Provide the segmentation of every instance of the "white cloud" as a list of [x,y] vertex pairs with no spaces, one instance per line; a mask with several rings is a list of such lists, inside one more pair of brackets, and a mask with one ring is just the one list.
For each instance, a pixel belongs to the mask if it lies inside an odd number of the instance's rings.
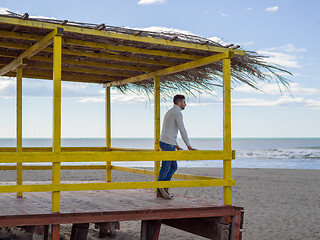
[[180,33],[190,35],[194,35],[193,33],[187,30],[183,30],[174,28],[163,27],[159,26],[149,26],[151,27],[141,28],[133,28],[133,29],[145,31],[159,32],[163,32]]
[[[267,94],[276,95],[280,93],[280,90],[278,84],[277,84],[258,83],[257,86],[261,91],[256,90],[249,86],[244,84],[234,88],[233,90],[236,92],[246,93]],[[320,90],[313,88],[308,88],[302,87],[297,83],[291,83],[290,86],[290,91],[293,96],[298,95],[315,95],[320,94]],[[285,89],[284,93],[288,93]],[[282,86],[281,90],[284,90]]]
[[269,57],[263,59],[265,61],[272,64],[276,64],[280,65],[284,67],[301,68],[301,67],[297,60],[299,58],[295,55],[279,52],[275,52],[262,50],[260,50],[256,53],[267,56]]
[[220,16],[223,17],[227,17],[229,15],[227,13],[223,11],[219,11]]
[[229,43],[218,37],[211,37],[209,38],[208,39],[221,44],[224,45],[230,44]]
[[[134,94],[130,95],[131,94],[125,94],[120,92],[116,89],[111,89],[111,101],[114,102],[119,102],[134,103],[138,103],[145,102],[146,100],[146,98],[142,96],[139,96]],[[105,102],[105,92],[104,90],[100,90],[98,96],[82,98],[78,101],[81,102],[95,103],[98,102]]]
[[252,9],[253,11],[253,8],[249,7],[245,10],[251,11]]
[[167,1],[165,0],[141,0],[137,3],[140,5],[144,5],[159,4],[163,4]]
[[279,10],[279,6],[272,6],[274,7],[269,7],[265,9],[265,11],[270,12],[275,12]]
[[286,45],[275,48],[270,48],[264,50],[268,51],[283,51],[291,53],[305,52],[308,51],[304,48],[297,48],[291,43],[290,43],[286,44]]
[[10,10],[7,8],[0,7],[0,14],[8,14],[7,10],[8,11]]

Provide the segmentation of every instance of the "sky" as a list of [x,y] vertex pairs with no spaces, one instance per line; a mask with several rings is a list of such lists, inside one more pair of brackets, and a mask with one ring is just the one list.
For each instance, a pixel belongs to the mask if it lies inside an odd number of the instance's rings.
[[[284,76],[291,82],[290,92],[284,89],[280,91],[276,81],[258,84],[261,91],[254,90],[244,85],[232,85],[232,138],[285,138],[320,137],[320,56],[320,14],[320,1],[312,0],[308,1],[288,0],[275,1],[271,0],[250,1],[229,0],[223,1],[205,0],[122,0],[61,1],[19,0],[0,0],[0,13],[6,13],[6,10],[22,14],[26,12],[31,16],[38,16],[75,21],[151,30],[182,31],[186,33],[198,35],[225,43],[239,44],[243,49],[257,52],[270,57],[265,60],[282,66],[293,74]],[[105,117],[104,90],[101,85],[94,84],[62,83],[62,138],[105,138]],[[122,94],[112,89],[112,138],[153,138],[153,102],[148,98],[131,94]],[[52,138],[52,82],[44,80],[23,79],[23,138]],[[216,89],[211,95],[203,94],[196,97],[187,97],[187,107],[183,112],[185,125],[190,138],[222,138],[222,112],[221,89]],[[14,138],[16,134],[15,78],[0,77],[0,138]],[[165,112],[172,106],[171,99],[162,102],[161,111],[161,123]]]

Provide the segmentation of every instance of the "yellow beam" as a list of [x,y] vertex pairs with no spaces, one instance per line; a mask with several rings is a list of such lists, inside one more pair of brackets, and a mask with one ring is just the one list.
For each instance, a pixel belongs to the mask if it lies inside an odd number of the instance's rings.
[[[16,95],[16,108],[17,114],[16,118],[17,124],[16,129],[16,133],[17,149],[16,147],[17,152],[22,152],[22,66],[17,67],[17,81],[16,90],[17,88]],[[22,185],[23,179],[23,174],[22,163],[17,163],[17,185]],[[23,196],[22,192],[17,192],[17,197],[21,197]]]
[[[111,70],[107,70],[91,69],[87,68],[69,67],[62,67],[61,70],[65,72],[72,72],[89,74],[106,75],[112,76],[131,77],[137,75],[127,72],[120,71],[122,72]],[[28,69],[43,69],[52,70],[52,66],[44,64],[36,64],[32,65],[28,64]]]
[[[116,166],[112,166],[112,170],[122,171],[127,172],[139,174],[149,175],[154,176],[154,172],[153,170],[149,170],[133,168]],[[210,180],[217,179],[221,179],[223,178],[210,177],[204,176],[200,176],[185,174],[174,174],[172,178],[176,179],[187,180]]]
[[0,76],[4,75],[5,74],[10,71],[14,70],[23,63],[23,59],[25,58],[29,59],[30,58],[45,48],[52,43],[54,35],[61,34],[63,33],[63,29],[59,28],[54,29],[54,30],[44,37],[38,42],[24,52],[11,62],[0,70]]
[[[175,63],[168,61],[147,59],[135,57],[123,56],[112,54],[102,53],[86,52],[78,50],[74,50],[62,49],[62,54],[87,57],[105,59],[119,61],[130,62],[148,64],[163,66],[173,66],[176,64]],[[30,46],[27,44],[18,43],[6,42],[0,42],[0,47],[15,49],[28,49]],[[47,52],[51,53],[53,52],[53,48],[49,47],[42,49],[43,52]]]
[[[230,49],[221,47],[210,46],[192,43],[188,43],[184,42],[167,40],[148,37],[136,36],[127,34],[104,31],[80,27],[70,26],[65,25],[63,27],[66,32],[71,32],[80,34],[84,34],[104,37],[132,41],[148,43],[150,44],[163,45],[182,48],[201,50],[205,51],[218,52],[223,52],[230,51]],[[33,27],[44,29],[54,29],[61,25],[50,23],[40,22],[36,21],[24,20],[14,18],[4,17],[0,17],[0,23],[18,25],[18,26]],[[231,50],[234,54],[241,55],[245,55],[245,51],[239,50]]]
[[[156,76],[155,78],[154,76],[154,150],[156,151],[160,151],[159,143],[160,135],[160,76]],[[154,177],[155,181],[157,181],[160,169],[160,162],[156,161],[154,163]]]
[[[188,54],[178,53],[166,51],[157,50],[153,50],[141,48],[125,46],[117,46],[109,44],[99,43],[87,41],[78,40],[70,39],[64,39],[62,44],[74,45],[78,46],[89,47],[98,49],[118,51],[129,52],[141,54],[159,56],[175,58],[194,60],[200,59],[202,57],[200,56]],[[41,36],[36,35],[32,34],[18,33],[17,32],[5,31],[0,30],[0,36],[2,37],[18,39],[29,40],[37,41],[41,39]]]
[[[223,151],[231,153],[231,58],[223,59]],[[223,162],[223,177],[225,181],[231,180],[231,160],[226,158]],[[223,198],[224,196],[224,205],[232,205],[232,191],[231,186],[225,186],[223,191],[224,193]]]
[[102,190],[125,189],[135,189],[158,188],[165,188],[196,187],[209,187],[230,186],[234,186],[235,183],[234,180],[226,181],[222,179],[216,179],[212,180],[196,180],[174,181],[161,181],[139,182],[121,182],[99,183],[77,183],[61,184],[58,186],[47,184],[24,185],[20,186],[14,185],[0,185],[0,193],[7,193],[20,191],[27,192],[47,192],[51,191],[55,192],[62,191],[75,191],[98,190]]
[[[107,166],[103,165],[68,165],[66,166],[61,166],[61,170],[105,170]],[[31,166],[24,166],[23,165],[22,170],[51,170],[52,172],[52,166],[33,165]],[[17,170],[17,167],[15,166],[11,166],[1,165],[0,168],[0,170]]]
[[[61,151],[61,60],[62,56],[61,52],[62,44],[62,38],[60,34],[60,36],[56,35],[53,39],[53,89],[54,87],[53,94],[53,153],[58,155]],[[56,187],[59,186],[61,177],[61,166],[59,162],[52,162],[52,185]],[[52,191],[52,212],[60,212],[60,191]]]
[[[111,145],[111,91],[110,87],[106,87],[105,92],[106,113],[106,150],[109,151],[110,151]],[[106,164],[106,180],[107,182],[111,182],[111,161],[107,161]]]
[[153,72],[126,79],[111,82],[106,84],[106,86],[110,86],[110,87],[123,85],[125,84],[137,82],[145,80],[152,78],[156,76],[162,76],[171,74],[203,66],[207,65],[211,63],[222,59],[231,57],[233,56],[233,52],[225,52],[223,53],[222,53],[207,57],[201,59],[171,67]]
[[110,161],[115,161],[119,162],[124,161],[158,161],[191,160],[195,161],[202,160],[217,160],[232,159],[232,152],[227,152],[220,150],[200,150],[198,151],[177,151],[173,152],[159,151],[117,151],[95,152],[21,152],[23,153],[15,152],[0,152],[0,163],[35,162],[105,162],[107,158]]
[[[101,83],[105,83],[109,81],[114,80],[115,76],[111,77],[111,76],[91,75],[78,73],[74,73],[62,72],[63,76],[62,81],[80,82]],[[41,71],[39,70],[32,70],[24,69],[24,78],[32,78],[39,79],[52,80],[52,72],[50,72],[46,70]],[[8,73],[3,76],[7,76],[14,77],[15,73],[11,72]]]
[[[91,61],[81,61],[63,58],[62,61],[63,64],[69,64],[81,66],[96,67],[102,68],[128,70],[146,72],[151,72],[155,70],[156,68],[147,67],[135,66],[116,64],[112,64],[102,63]],[[34,56],[29,60],[52,62],[52,58],[45,57],[39,56]],[[0,51],[0,56],[2,57],[13,58],[18,57],[14,54]],[[0,41],[0,46],[2,46],[2,44]]]

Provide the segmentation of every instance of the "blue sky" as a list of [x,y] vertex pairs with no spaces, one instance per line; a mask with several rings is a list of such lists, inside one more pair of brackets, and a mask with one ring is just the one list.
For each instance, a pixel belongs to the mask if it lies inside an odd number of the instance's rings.
[[[151,0],[67,1],[32,1],[0,0],[0,12],[4,13],[6,9],[22,14],[27,12],[32,16],[43,16],[92,23],[104,23],[108,25],[136,28],[161,29],[183,31],[228,43],[240,44],[245,50],[253,50],[270,57],[266,60],[281,65],[294,74],[286,77],[291,81],[291,94],[284,89],[281,95],[276,82],[260,83],[261,93],[242,85],[235,85],[232,94],[232,137],[320,137],[320,88],[319,59],[320,51],[318,45],[320,41],[320,2],[291,0],[274,1],[270,0],[253,1],[177,0]],[[62,83],[62,137],[105,137],[104,117],[103,88],[99,85],[71,83]],[[112,90],[112,137],[153,137],[153,103],[142,96],[124,95]],[[32,80],[24,79],[23,84],[23,137],[52,137],[52,82],[43,80]],[[187,99],[188,105],[183,113],[186,126],[190,137],[222,137],[222,115],[221,92],[218,88],[213,96],[205,95]],[[0,78],[0,104],[1,108],[0,123],[0,137],[15,137],[15,79]],[[171,106],[171,102],[163,102],[161,110],[162,117]]]

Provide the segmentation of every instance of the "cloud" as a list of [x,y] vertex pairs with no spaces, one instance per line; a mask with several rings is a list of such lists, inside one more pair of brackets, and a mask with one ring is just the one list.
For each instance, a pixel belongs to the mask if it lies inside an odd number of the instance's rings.
[[265,11],[269,12],[272,13],[270,12],[275,12],[279,10],[279,6],[272,6],[274,7],[269,7],[265,9]]
[[[256,90],[249,86],[244,84],[234,88],[232,89],[236,92],[246,93],[267,94],[276,95],[280,93],[280,90],[278,84],[277,84],[258,83],[257,86],[261,91]],[[291,83],[290,86],[290,92],[293,96],[298,95],[315,95],[320,94],[320,90],[315,88],[308,88],[302,87],[297,83]],[[287,91],[284,92],[288,93]],[[283,89],[284,88],[280,89],[283,90]]]
[[227,13],[223,11],[219,11],[219,15],[222,17],[227,17],[229,15]]
[[297,60],[299,58],[295,55],[280,52],[276,52],[261,50],[260,50],[256,53],[267,56],[269,56],[263,60],[265,61],[272,64],[276,64],[280,65],[284,67],[299,68],[301,68],[301,65],[300,65]]
[[218,37],[212,37],[208,38],[208,39],[221,44],[224,45],[230,44],[229,43],[222,39]]
[[159,4],[163,4],[167,1],[165,0],[141,0],[137,3],[140,5],[144,5]]
[[7,10],[8,11],[10,10],[7,8],[0,7],[0,14],[8,14]]
[[245,10],[251,11],[252,9],[253,11],[253,8],[249,7]]
[[180,33],[188,35],[194,35],[193,33],[187,30],[183,30],[174,28],[171,28],[159,26],[149,26],[151,27],[141,28],[133,28],[133,29],[145,31],[160,32],[167,32],[176,33]]
[[[120,92],[116,89],[111,89],[111,101],[114,102],[123,102],[132,104],[133,103],[139,103],[147,101],[145,100],[147,99],[142,96],[138,96],[133,94],[132,95],[126,94]],[[101,102],[105,102],[105,92],[104,90],[100,90],[98,96],[83,98],[78,101],[81,102],[92,103]]]
[[[281,107],[279,106],[286,107],[299,107],[313,109],[320,109],[320,100],[310,99],[311,98],[306,99],[302,97],[298,97],[294,98],[290,96],[284,95],[286,96],[281,96],[277,99],[273,100],[258,98],[232,98],[231,103],[232,107]],[[213,98],[208,101],[200,102],[196,102],[188,103],[188,106],[199,106],[218,105],[222,106],[222,98]]]
[[264,50],[269,51],[278,51],[278,50],[287,52],[292,53],[304,52],[308,51],[304,48],[297,48],[291,43],[290,43],[286,44],[286,45],[274,48],[269,48]]

